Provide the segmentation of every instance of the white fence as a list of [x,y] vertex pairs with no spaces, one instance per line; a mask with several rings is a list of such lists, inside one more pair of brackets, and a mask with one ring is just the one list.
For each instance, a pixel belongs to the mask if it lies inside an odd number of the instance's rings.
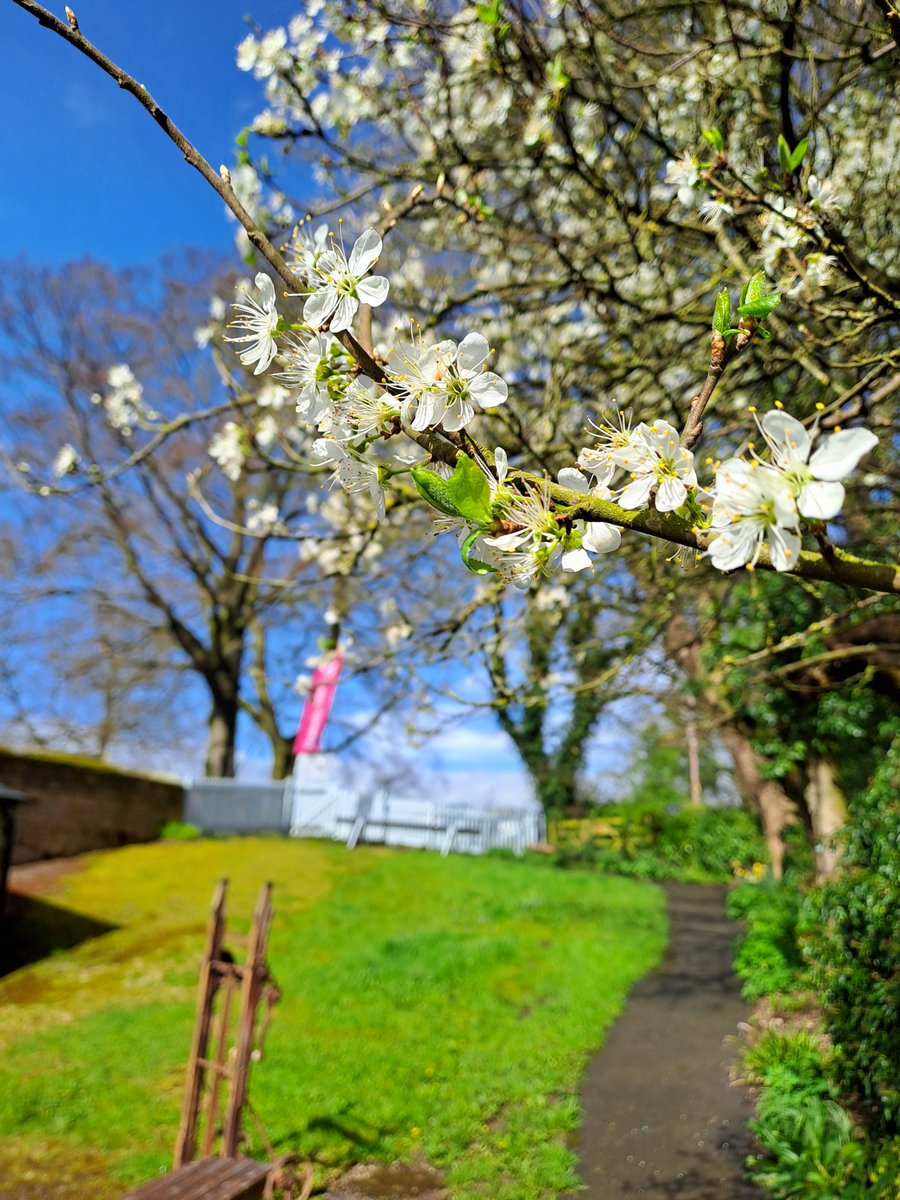
[[313,770],[305,770],[296,779],[273,783],[255,784],[223,779],[191,780],[186,786],[185,819],[207,833],[281,832],[300,837],[321,837],[344,841],[351,847],[363,842],[477,854],[493,849],[507,849],[521,855],[529,844],[547,839],[543,815],[537,810],[462,806],[394,796],[386,792],[360,795],[343,788]]

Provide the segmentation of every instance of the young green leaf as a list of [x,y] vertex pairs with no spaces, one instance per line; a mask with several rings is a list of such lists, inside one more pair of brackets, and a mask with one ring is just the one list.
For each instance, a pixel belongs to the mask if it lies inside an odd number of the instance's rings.
[[768,317],[780,303],[781,295],[776,293],[771,295],[764,296],[758,299],[740,306],[737,311],[740,316],[761,319]]
[[424,500],[434,508],[448,516],[457,517],[462,516],[452,502],[448,490],[448,481],[434,472],[422,467],[413,467],[410,472],[417,491]]
[[480,534],[480,530],[475,530],[465,539],[460,548],[460,554],[462,561],[467,568],[474,573],[480,575],[495,573],[495,568],[472,556],[472,549],[476,540]]
[[803,138],[797,145],[790,156],[789,165],[791,172],[795,172],[799,168],[803,161],[809,145],[809,138]]
[[724,289],[717,294],[713,320],[713,329],[723,335],[730,328],[732,314],[730,297],[727,289]]
[[790,166],[791,153],[789,145],[783,135],[779,134],[777,141],[777,148],[781,167],[783,172],[788,175],[791,171],[791,164]]
[[724,153],[724,141],[721,132],[714,127],[709,129],[705,129],[701,131],[704,138],[714,151],[720,153]]
[[766,289],[766,277],[764,272],[756,272],[748,282],[739,302],[739,312],[741,311],[741,307],[749,303],[753,303],[759,300],[765,295]]
[[411,472],[416,488],[428,503],[447,515],[458,516],[481,526],[490,522],[490,486],[485,475],[470,457],[460,454],[453,474],[448,481],[434,472],[420,467],[413,468]]

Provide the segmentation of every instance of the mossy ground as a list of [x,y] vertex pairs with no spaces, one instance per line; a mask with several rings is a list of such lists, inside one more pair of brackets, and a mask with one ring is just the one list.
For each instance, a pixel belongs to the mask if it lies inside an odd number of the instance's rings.
[[663,896],[652,886],[497,859],[441,858],[432,854],[260,838],[155,844],[95,854],[47,900],[71,913],[115,928],[0,980],[0,1180],[0,1200],[28,1200],[35,1195],[103,1200],[167,1167],[175,1141],[209,899],[218,878],[229,878],[229,928],[245,933],[261,882],[273,881],[276,916],[270,942],[270,965],[283,991],[267,1040],[265,1060],[253,1068],[250,1098],[277,1153],[298,1152],[320,1163],[320,1178],[360,1160],[426,1159],[444,1171],[455,1200],[518,1200],[553,1196],[573,1182],[573,1156],[566,1137],[577,1126],[579,1074],[633,982],[659,958],[664,941]]

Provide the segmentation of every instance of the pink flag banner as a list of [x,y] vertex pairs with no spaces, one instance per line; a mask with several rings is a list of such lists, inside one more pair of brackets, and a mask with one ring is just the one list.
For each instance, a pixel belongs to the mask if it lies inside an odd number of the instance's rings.
[[342,667],[342,654],[338,650],[328,660],[316,667],[293,745],[294,755],[319,753],[320,743],[332,705],[335,691]]

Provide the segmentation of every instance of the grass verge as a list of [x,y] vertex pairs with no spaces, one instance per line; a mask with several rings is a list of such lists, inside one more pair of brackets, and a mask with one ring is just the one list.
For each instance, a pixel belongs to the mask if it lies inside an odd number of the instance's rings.
[[[7,1181],[16,1161],[29,1161],[31,1179],[40,1176],[42,1153],[90,1156],[93,1174],[84,1196],[102,1200],[166,1167],[175,1138],[206,913],[215,879],[231,878],[230,910],[242,930],[262,880],[273,880],[277,914],[270,945],[270,963],[284,994],[251,1081],[252,1102],[277,1152],[298,1152],[318,1162],[321,1181],[356,1161],[424,1158],[444,1171],[454,1200],[523,1200],[555,1196],[575,1182],[570,1136],[578,1122],[578,1090],[582,1069],[633,982],[655,963],[664,943],[663,895],[629,880],[554,871],[536,864],[361,848],[352,853],[330,843],[245,839],[132,847],[88,856],[85,870],[68,878],[52,903],[117,928],[0,981],[0,1160]],[[98,1154],[107,1165],[109,1189],[95,1177]],[[74,1180],[66,1200],[81,1200]]]

